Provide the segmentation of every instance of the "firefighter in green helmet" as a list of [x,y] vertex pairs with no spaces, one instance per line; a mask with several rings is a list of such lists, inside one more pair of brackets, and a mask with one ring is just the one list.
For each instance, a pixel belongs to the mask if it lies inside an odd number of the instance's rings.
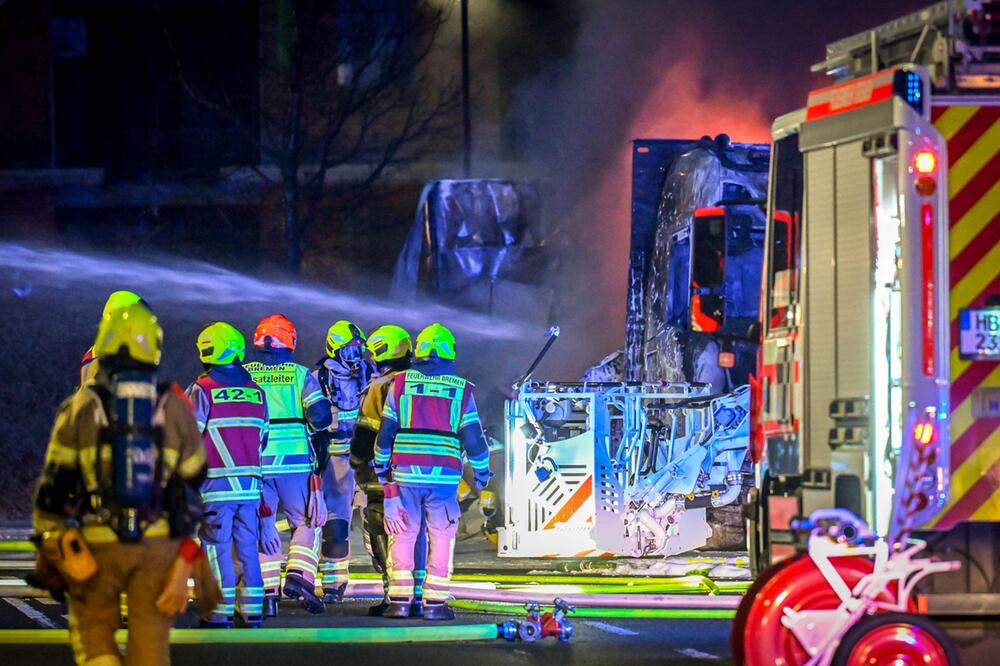
[[327,451],[328,460],[324,470],[324,492],[328,517],[322,531],[320,568],[325,601],[329,603],[341,601],[348,582],[348,570],[350,559],[349,533],[354,508],[355,488],[355,476],[349,462],[350,442],[355,428],[362,395],[373,374],[373,367],[367,355],[365,333],[355,323],[340,319],[329,328],[326,340],[326,355],[319,363],[313,374],[338,415],[330,429],[313,435]]
[[427,574],[423,587],[423,615],[425,620],[450,620],[455,616],[448,604],[454,544],[460,512],[456,490],[462,475],[464,454],[473,468],[477,489],[485,488],[490,479],[488,446],[472,393],[473,385],[456,373],[454,366],[456,351],[455,339],[450,330],[436,322],[417,336],[412,367],[392,377],[374,450],[375,470],[384,487],[384,526],[390,536],[389,603],[383,615],[396,618],[409,617],[415,596],[415,544],[420,534],[422,521],[426,524],[427,552]]
[[[383,576],[383,599],[369,609],[369,615],[380,616],[388,606],[389,574],[389,538],[384,525],[384,489],[377,479],[373,465],[375,441],[379,431],[387,393],[395,376],[411,367],[412,343],[409,333],[399,326],[386,325],[377,329],[369,336],[366,345],[379,375],[369,384],[363,396],[357,422],[351,442],[350,460],[358,487],[366,494],[366,505],[362,513],[364,530],[375,567]],[[422,520],[414,548],[414,595],[410,610],[410,616],[422,615],[422,588],[426,573],[426,530]]]

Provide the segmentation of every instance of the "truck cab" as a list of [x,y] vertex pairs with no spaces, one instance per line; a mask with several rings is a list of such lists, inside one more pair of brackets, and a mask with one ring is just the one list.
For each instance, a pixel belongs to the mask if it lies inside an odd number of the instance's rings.
[[633,146],[632,231],[626,327],[625,378],[634,381],[685,381],[709,384],[714,392],[732,391],[745,384],[753,369],[759,335],[757,328],[765,220],[763,206],[766,194],[768,149],[767,145],[732,143],[727,135],[693,141],[636,139]]

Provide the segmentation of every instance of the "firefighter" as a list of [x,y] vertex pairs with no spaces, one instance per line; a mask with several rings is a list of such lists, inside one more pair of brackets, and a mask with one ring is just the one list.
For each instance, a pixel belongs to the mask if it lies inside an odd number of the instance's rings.
[[[106,301],[102,314],[102,317],[110,313],[112,310],[137,303],[142,303],[148,307],[148,304],[137,294],[131,291],[124,290],[120,290],[111,293]],[[80,375],[80,382],[79,386],[83,386],[93,379],[97,372],[97,365],[95,361],[94,350],[92,345],[83,356],[81,360]]]
[[412,368],[392,377],[375,446],[375,470],[384,487],[384,526],[390,536],[389,603],[383,616],[397,618],[410,617],[410,605],[414,599],[414,547],[420,530],[421,518],[425,519],[428,546],[427,573],[423,588],[423,615],[426,620],[451,620],[455,613],[447,606],[454,542],[460,513],[456,489],[463,472],[463,452],[473,468],[476,488],[484,489],[490,480],[488,447],[472,393],[473,385],[454,373],[455,339],[451,332],[439,323],[433,323],[418,334]]
[[354,472],[349,462],[350,444],[358,414],[362,394],[373,373],[373,368],[366,356],[366,335],[357,325],[345,320],[339,320],[329,328],[326,340],[326,357],[320,361],[314,375],[337,413],[336,423],[328,431],[314,435],[321,450],[325,446],[329,459],[324,476],[324,489],[328,519],[322,531],[322,545],[321,572],[325,603],[341,602],[348,582],[350,555],[349,536],[355,490]]
[[[127,594],[128,634],[126,664],[160,665],[169,663],[169,632],[175,614],[187,608],[187,582],[205,556],[192,535],[201,514],[199,487],[205,476],[205,450],[188,402],[177,385],[157,384],[155,374],[161,355],[162,331],[156,318],[143,304],[135,303],[108,312],[103,316],[93,348],[100,367],[94,379],[63,402],[56,417],[34,503],[34,533],[40,552],[34,579],[46,581],[46,588],[58,595],[61,581],[68,596],[70,640],[77,664],[121,664],[115,633],[121,624],[120,597]],[[210,612],[213,595],[199,593]]]
[[332,410],[319,385],[307,368],[293,361],[293,353],[297,345],[297,334],[293,323],[281,314],[273,314],[262,319],[256,327],[254,341],[258,359],[244,366],[264,393],[269,414],[268,445],[262,457],[263,499],[261,510],[265,518],[260,528],[267,533],[261,541],[261,564],[265,590],[265,616],[276,615],[280,583],[281,556],[280,541],[273,540],[275,512],[280,507],[291,526],[291,539],[283,589],[284,596],[298,600],[304,609],[315,614],[324,612],[325,604],[314,592],[319,553],[319,529],[326,521],[326,512],[322,494],[322,484],[315,465],[326,457],[314,455],[310,444],[309,427],[317,431],[327,429],[332,423]]
[[[350,460],[358,486],[366,493],[367,501],[362,514],[364,532],[367,538],[375,569],[383,575],[384,599],[369,609],[369,615],[381,616],[388,604],[389,578],[388,574],[389,540],[384,528],[383,517],[384,491],[373,470],[375,440],[380,427],[382,411],[393,377],[410,368],[412,353],[412,341],[407,331],[399,326],[385,325],[375,330],[368,339],[366,345],[379,374],[368,386],[363,396],[356,427],[351,441]],[[426,532],[422,516],[414,553],[414,599],[410,609],[410,616],[422,615],[422,587],[425,576],[426,548]]]
[[[215,322],[204,329],[197,338],[198,355],[206,370],[188,389],[187,393],[194,407],[197,425],[203,436],[207,460],[207,478],[201,490],[205,513],[200,532],[202,544],[222,591],[222,602],[201,626],[223,628],[232,627],[237,609],[246,627],[260,627],[262,623],[264,587],[258,553],[259,531],[259,507],[261,499],[261,450],[266,445],[267,427],[267,408],[263,392],[242,365],[246,353],[245,339],[238,329],[225,322]],[[239,593],[237,600],[237,572],[234,560],[234,550],[241,571]]]

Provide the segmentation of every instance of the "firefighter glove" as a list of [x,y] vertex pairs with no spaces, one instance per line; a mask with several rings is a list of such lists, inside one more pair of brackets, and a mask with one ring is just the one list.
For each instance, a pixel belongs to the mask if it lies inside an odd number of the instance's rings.
[[309,481],[309,497],[307,511],[307,518],[309,526],[315,528],[319,528],[324,526],[327,520],[328,516],[323,487],[323,480],[321,476],[315,475],[311,475]]
[[395,535],[401,534],[406,530],[409,518],[402,504],[398,488],[393,482],[385,485],[384,514],[384,526],[385,530],[388,534]]
[[262,499],[258,510],[259,518],[259,548],[260,552],[271,557],[281,552],[281,540],[276,525],[273,511]]
[[174,560],[169,570],[160,595],[156,601],[156,608],[165,615],[172,616],[184,611],[188,603],[188,581],[194,570],[194,564],[179,554]]
[[57,601],[64,602],[67,590],[67,583],[60,573],[48,560],[43,554],[39,553],[36,558],[35,570],[24,577],[29,586],[46,591]]
[[205,620],[209,619],[215,609],[224,599],[218,582],[214,575],[208,558],[200,557],[195,561],[193,575],[196,594],[198,601],[199,616]]

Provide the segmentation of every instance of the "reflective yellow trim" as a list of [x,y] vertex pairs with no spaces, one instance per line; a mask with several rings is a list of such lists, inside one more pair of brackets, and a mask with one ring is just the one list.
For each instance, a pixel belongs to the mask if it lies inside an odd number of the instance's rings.
[[951,139],[981,107],[964,105],[955,105],[947,108],[937,120],[935,124],[946,140]]
[[178,450],[170,448],[162,448],[161,453],[166,468],[171,471],[175,470],[181,453]]
[[[82,533],[85,539],[88,543],[95,544],[116,543],[118,539],[114,531],[108,525],[91,524],[82,526]],[[155,520],[143,532],[143,537],[150,537],[169,536],[169,527],[166,517]]]
[[52,441],[49,445],[46,455],[46,461],[51,462],[63,467],[69,467],[76,468],[79,450]]
[[1000,120],[997,120],[977,138],[975,142],[949,167],[948,176],[949,198],[953,199],[987,164],[997,152],[1000,141]]
[[185,459],[180,463],[179,472],[182,478],[189,478],[194,476],[199,473],[206,463],[206,457],[203,449],[199,448],[192,454]]

